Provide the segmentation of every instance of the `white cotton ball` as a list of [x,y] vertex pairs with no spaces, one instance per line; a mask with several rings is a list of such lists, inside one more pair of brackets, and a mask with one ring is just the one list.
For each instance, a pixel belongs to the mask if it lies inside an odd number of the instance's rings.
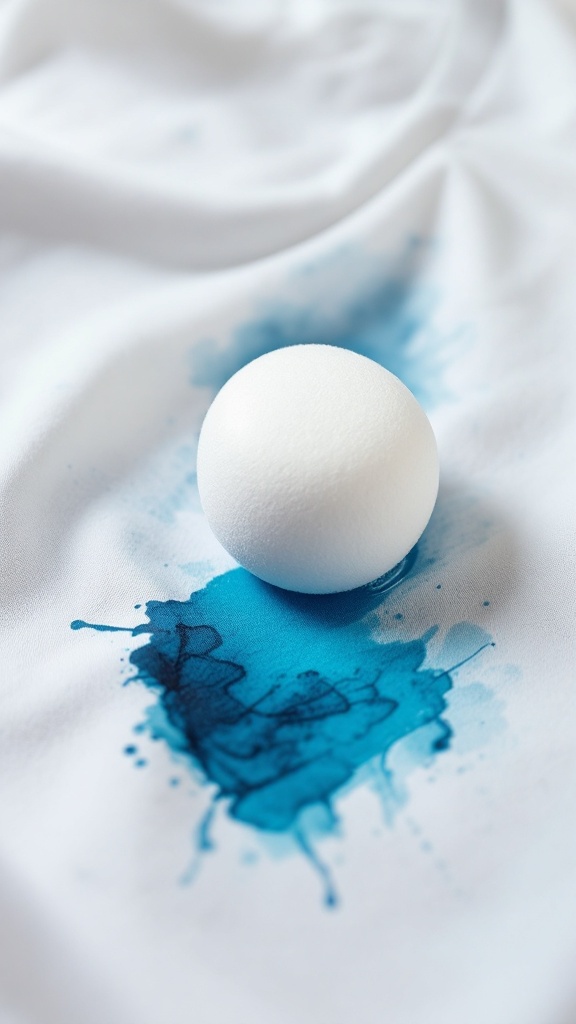
[[417,541],[429,520],[438,491],[438,455],[432,427],[415,397],[396,377],[373,360],[336,346],[310,344],[283,348],[259,357],[239,370],[220,390],[209,409],[201,430],[198,452],[198,483],[202,505],[214,534],[239,563],[265,581],[290,590],[309,593],[329,593],[353,589],[380,577],[403,559]]

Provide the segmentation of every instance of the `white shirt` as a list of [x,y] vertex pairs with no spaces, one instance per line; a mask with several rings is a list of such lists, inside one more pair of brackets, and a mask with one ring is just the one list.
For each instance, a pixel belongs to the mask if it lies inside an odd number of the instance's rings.
[[[13,0],[0,7],[0,277],[2,763],[0,773],[0,1022],[6,1024],[564,1024],[575,1012],[574,639],[574,333],[576,326],[576,23],[570,3],[549,1],[227,3],[196,0]],[[197,432],[213,394],[235,369],[261,352],[297,340],[326,341],[369,353],[402,378],[426,406],[439,442],[442,484],[437,509],[403,580],[358,611],[318,612],[276,596],[273,609],[212,537],[199,506],[194,475]],[[282,750],[295,771],[313,750],[328,780],[322,805],[315,770],[302,784],[300,812]],[[195,645],[183,720],[184,670],[171,641],[184,634]],[[75,619],[128,631],[69,629]],[[157,633],[139,632],[150,600]],[[399,685],[389,683],[396,654],[403,667]],[[263,704],[243,718],[249,693]],[[339,714],[343,699],[365,719]]]

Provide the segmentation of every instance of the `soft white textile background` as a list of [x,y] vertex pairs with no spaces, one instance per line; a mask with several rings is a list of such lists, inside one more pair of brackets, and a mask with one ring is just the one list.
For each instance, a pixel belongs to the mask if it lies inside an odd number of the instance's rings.
[[[4,1024],[569,1024],[576,1018],[576,874],[573,599],[575,274],[576,270],[576,5],[570,0],[216,2],[183,0],[5,0],[0,7],[0,166],[1,520],[0,1021]],[[320,906],[317,880],[303,859],[263,857],[253,871],[241,866],[239,829],[220,821],[218,850],[191,888],[178,886],[203,797],[165,787],[169,756],[161,750],[144,773],[134,770],[120,752],[151,696],[138,686],[121,687],[125,636],[70,632],[72,618],[129,624],[132,604],[151,597],[180,599],[230,564],[191,505],[171,517],[161,505],[183,476],[178,447],[193,441],[210,393],[187,382],[195,343],[209,336],[221,343],[268,298],[282,295],[297,271],[343,251],[383,253],[391,266],[413,236],[435,240],[418,273],[439,290],[435,329],[444,339],[463,328],[467,337],[445,371],[451,398],[432,413],[446,476],[476,490],[501,527],[487,546],[454,562],[452,621],[466,618],[482,586],[492,588],[489,627],[499,646],[489,684],[505,705],[506,733],[466,772],[456,750],[443,754],[434,787],[415,774],[408,807],[376,842],[377,806],[364,786],[345,797],[346,857],[339,878],[346,899],[335,914]],[[415,820],[449,870],[448,881],[421,852],[411,829]],[[202,562],[193,580],[177,566]]]

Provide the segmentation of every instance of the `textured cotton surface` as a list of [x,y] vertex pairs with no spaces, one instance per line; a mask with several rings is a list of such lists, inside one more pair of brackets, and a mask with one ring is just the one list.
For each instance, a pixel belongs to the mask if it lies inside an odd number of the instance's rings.
[[[574,339],[576,328],[576,14],[564,0],[234,2],[189,0],[7,0],[0,7],[0,427],[0,647],[0,1019],[3,1024],[569,1024],[575,1019],[576,871],[574,696]],[[414,554],[375,586],[332,597],[287,595],[239,569],[214,538],[201,511],[195,477],[197,433],[212,399],[233,372],[265,352],[304,342],[333,344],[373,358],[399,377],[423,404],[439,442],[442,481],[435,510]]]
[[271,352],[248,364],[229,380],[213,402],[202,425],[198,448],[198,487],[203,510],[219,541],[243,566],[270,583],[296,591],[321,594],[345,591],[362,586],[393,569],[413,548],[429,520],[438,491],[438,459],[433,431],[420,406],[400,380],[374,361],[343,348],[327,345],[294,345]]

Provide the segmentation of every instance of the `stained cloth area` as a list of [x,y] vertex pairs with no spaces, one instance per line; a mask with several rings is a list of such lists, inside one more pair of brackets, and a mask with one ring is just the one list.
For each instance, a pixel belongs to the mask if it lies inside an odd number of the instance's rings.
[[[576,6],[569,0],[233,0],[5,0],[0,5],[0,733],[0,1024],[512,1024],[570,1024],[576,1017],[576,869],[574,699],[574,509],[576,289]],[[266,585],[237,566],[209,531],[195,487],[196,442],[203,417],[216,391],[247,361],[279,347],[307,342],[339,345],[376,359],[407,383],[430,416],[440,450],[441,484],[437,506],[420,542],[394,570],[361,590],[327,597],[291,594]]]

